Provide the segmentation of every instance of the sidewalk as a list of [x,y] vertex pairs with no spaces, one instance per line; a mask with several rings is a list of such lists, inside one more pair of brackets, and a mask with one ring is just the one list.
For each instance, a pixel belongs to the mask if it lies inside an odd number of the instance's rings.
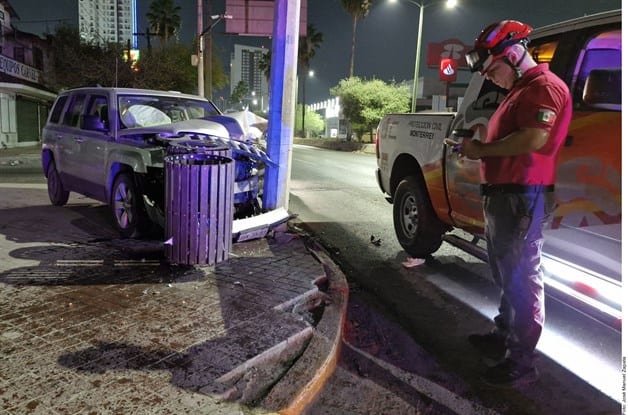
[[41,166],[41,144],[35,144],[22,147],[0,148],[0,167],[4,167],[8,166],[13,167],[18,167],[27,165],[30,166]]
[[[49,203],[45,184],[0,184],[0,394],[0,414],[231,414],[300,413],[317,393],[334,368],[338,354],[348,295],[346,279],[325,253],[292,225],[263,239],[235,244],[230,260],[211,267],[172,266],[165,261],[161,241],[119,239],[111,227],[107,206],[73,193],[67,206],[55,207]],[[0,166],[13,159],[34,164],[39,148],[0,149]]]

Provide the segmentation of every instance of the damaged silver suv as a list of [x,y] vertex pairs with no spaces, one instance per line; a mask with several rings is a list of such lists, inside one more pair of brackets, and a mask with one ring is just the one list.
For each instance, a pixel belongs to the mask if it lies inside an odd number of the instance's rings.
[[[246,138],[240,125],[235,119],[224,115],[210,102],[200,97],[173,92],[135,89],[94,87],[68,90],[57,97],[42,134],[42,165],[47,181],[51,204],[61,206],[67,203],[70,192],[75,192],[110,205],[116,227],[123,237],[139,237],[155,224],[164,227],[164,159],[172,148],[197,148],[204,145],[216,145],[229,148],[235,162],[234,219],[248,219],[262,214],[259,201],[260,180],[266,164],[271,163],[266,154]],[[234,224],[234,234],[243,230]]]

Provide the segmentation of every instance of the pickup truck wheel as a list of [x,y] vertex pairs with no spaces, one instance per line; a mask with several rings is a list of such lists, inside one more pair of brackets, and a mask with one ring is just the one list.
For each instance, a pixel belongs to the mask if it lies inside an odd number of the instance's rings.
[[441,244],[445,228],[436,215],[433,209],[424,184],[416,177],[408,176],[400,182],[395,192],[393,203],[394,226],[398,240],[404,250],[414,257],[423,258],[438,250]]
[[56,166],[53,160],[51,160],[48,166],[47,171],[47,186],[49,198],[52,204],[56,206],[62,206],[66,204],[69,198],[69,191],[65,190],[61,181],[60,176],[56,169]]
[[134,238],[140,236],[143,222],[143,203],[138,193],[132,176],[127,173],[120,173],[116,178],[112,190],[110,204],[115,224],[120,234],[124,238]]

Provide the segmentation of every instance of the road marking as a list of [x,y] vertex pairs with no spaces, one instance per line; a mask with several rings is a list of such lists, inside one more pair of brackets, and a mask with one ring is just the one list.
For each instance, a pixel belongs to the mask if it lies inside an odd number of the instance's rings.
[[129,266],[158,266],[160,265],[160,261],[156,260],[117,260],[119,261],[114,261],[114,266],[122,266],[120,267]]
[[56,265],[61,267],[68,266],[99,266],[104,265],[104,260],[56,260]]
[[450,409],[459,415],[500,415],[499,413],[491,409],[486,408],[477,403],[468,400],[460,396],[438,384],[418,375],[403,370],[363,351],[344,341],[343,345],[347,347],[385,369],[391,374],[403,382],[407,384],[423,395],[436,402]]
[[23,189],[47,189],[47,184],[45,183],[41,184],[33,183],[0,183],[0,187],[4,188]]
[[[55,262],[56,266],[63,267],[84,267],[105,266],[105,259],[100,260],[56,260]],[[149,266],[159,266],[161,261],[155,260],[116,260],[112,262],[114,267],[126,267]]]

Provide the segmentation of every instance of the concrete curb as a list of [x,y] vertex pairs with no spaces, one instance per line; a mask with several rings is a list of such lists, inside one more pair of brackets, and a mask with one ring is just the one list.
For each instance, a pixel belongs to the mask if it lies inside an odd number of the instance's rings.
[[[347,282],[342,272],[335,263],[331,260],[322,247],[310,239],[308,249],[324,268],[326,276],[324,292],[329,296],[321,319],[315,328],[310,342],[304,352],[295,363],[267,395],[262,403],[262,407],[271,408],[284,415],[301,414],[311,405],[335,369],[339,358],[342,345],[344,323],[346,318],[349,291]],[[313,375],[307,375],[316,367]]]
[[361,143],[353,141],[333,141],[322,139],[312,139],[294,138],[293,143],[296,144],[328,149],[330,150],[352,152],[357,152],[369,154],[375,154],[375,143]]

